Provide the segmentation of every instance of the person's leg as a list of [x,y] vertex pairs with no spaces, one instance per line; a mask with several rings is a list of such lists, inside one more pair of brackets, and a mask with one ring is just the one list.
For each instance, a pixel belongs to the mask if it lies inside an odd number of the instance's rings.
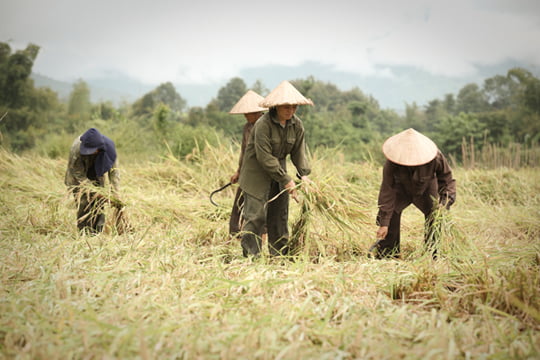
[[96,234],[102,232],[104,228],[105,224],[105,218],[104,209],[106,200],[102,198],[97,197],[95,193],[91,193],[89,196],[90,200],[89,204],[90,212],[89,216],[90,226],[92,233]]
[[437,203],[431,195],[427,194],[416,200],[415,204],[423,213],[425,218],[424,229],[424,241],[425,249],[432,253],[433,258],[437,258],[437,249],[439,244],[440,232],[440,221],[436,220],[437,210]]
[[233,237],[237,236],[240,231],[241,226],[240,225],[240,209],[242,206],[244,199],[242,195],[242,190],[238,186],[235,196],[233,205],[229,222],[229,234]]
[[[267,204],[267,220],[268,242],[268,246],[270,254],[275,256],[284,255],[288,255],[289,251],[288,242],[289,242],[288,221],[289,197],[289,193],[285,191],[274,200]],[[280,185],[276,182],[272,182],[269,198],[270,200],[280,192]]]
[[82,192],[76,195],[76,202],[78,202],[77,221],[77,226],[80,232],[86,232],[92,234],[96,234],[102,232],[105,224],[105,214],[103,213],[105,204],[105,200],[103,199],[97,198],[95,193]]
[[246,257],[252,255],[256,256],[260,254],[262,241],[259,235],[261,233],[265,223],[266,216],[265,199],[258,199],[244,192],[244,208],[243,215],[244,223],[242,231],[242,237],[241,244],[244,256]]
[[377,258],[386,258],[393,257],[398,258],[400,255],[400,228],[401,212],[393,212],[388,229],[388,232],[385,238],[380,241],[377,246]]
[[77,217],[77,225],[79,232],[90,232],[92,227],[91,214],[92,209],[91,208],[91,204],[88,197],[88,193],[79,193],[75,195],[75,199],[78,204]]

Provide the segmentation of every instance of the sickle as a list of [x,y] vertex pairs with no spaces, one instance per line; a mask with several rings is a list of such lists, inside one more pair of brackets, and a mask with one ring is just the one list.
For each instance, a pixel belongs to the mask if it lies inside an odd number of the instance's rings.
[[377,248],[377,246],[385,239],[378,239],[375,243],[374,242],[370,248],[369,247],[368,253],[370,253]]
[[212,198],[214,194],[223,190],[233,184],[230,182],[226,184],[218,189],[211,192],[210,197],[210,201],[213,205],[218,206],[219,206],[218,204],[214,202]]

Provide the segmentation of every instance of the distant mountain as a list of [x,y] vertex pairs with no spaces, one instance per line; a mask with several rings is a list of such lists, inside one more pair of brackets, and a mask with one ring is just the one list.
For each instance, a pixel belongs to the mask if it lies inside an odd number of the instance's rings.
[[59,81],[36,73],[32,73],[31,77],[34,81],[34,85],[39,88],[42,87],[47,87],[51,89],[56,92],[61,100],[67,100],[72,89],[72,84],[70,83]]
[[[83,79],[88,85],[90,89],[91,102],[110,101],[117,105],[123,102],[131,103],[149,91],[151,91],[154,87],[143,84],[134,79],[124,76],[115,75],[110,77],[87,79]],[[32,78],[36,87],[48,87],[58,93],[60,99],[64,101],[68,101],[71,92],[73,88],[73,83],[60,81],[39,74],[33,73]]]
[[523,67],[536,74],[540,74],[540,69],[531,68],[511,61],[494,66],[486,66],[478,67],[476,74],[472,76],[452,77],[433,75],[420,69],[402,66],[388,67],[391,76],[368,76],[336,70],[330,66],[317,63],[306,63],[296,67],[274,66],[255,67],[243,70],[240,75],[249,87],[258,79],[262,80],[266,87],[272,89],[284,79],[292,80],[307,77],[311,75],[317,80],[333,83],[343,91],[358,87],[365,95],[370,95],[377,100],[382,108],[388,108],[400,111],[405,109],[406,104],[416,103],[421,106],[425,105],[433,99],[440,99],[450,93],[456,95],[462,87],[470,83],[476,83],[482,86],[484,80],[497,75],[506,75],[509,69],[516,67]]
[[[465,77],[449,77],[433,75],[425,71],[411,67],[388,67],[389,76],[367,76],[339,71],[328,65],[313,62],[309,62],[298,66],[262,66],[243,69],[238,76],[243,79],[248,87],[252,86],[257,80],[261,80],[265,87],[271,90],[284,79],[291,80],[305,78],[312,76],[317,80],[328,82],[334,84],[339,88],[344,91],[357,87],[364,93],[371,96],[377,100],[382,108],[389,108],[401,112],[405,109],[406,104],[416,103],[422,107],[434,99],[440,99],[450,93],[456,95],[463,86],[470,83],[482,84],[484,80],[496,75],[505,75],[512,67],[524,67],[537,76],[540,72],[539,68],[532,68],[522,64],[509,62],[495,66],[479,66],[476,75]],[[110,101],[117,105],[123,102],[132,102],[158,86],[159,84],[150,85],[144,84],[133,78],[117,73],[111,73],[106,76],[98,78],[82,79],[90,86],[92,102]],[[227,81],[204,84],[174,84],[178,92],[187,102],[189,107],[199,106],[204,107],[216,96],[220,88],[226,84]],[[39,87],[48,87],[57,92],[61,98],[67,100],[74,84],[55,80],[39,74],[33,74],[34,84]]]

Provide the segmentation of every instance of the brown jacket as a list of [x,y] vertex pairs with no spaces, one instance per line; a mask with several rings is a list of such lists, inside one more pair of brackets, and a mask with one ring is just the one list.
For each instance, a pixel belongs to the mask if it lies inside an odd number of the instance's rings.
[[241,151],[239,160],[238,173],[239,173],[242,166],[243,158],[249,139],[251,131],[255,123],[251,123],[247,122],[246,123],[243,128],[243,133],[241,147]]
[[393,212],[399,213],[411,203],[419,204],[423,203],[427,200],[436,201],[450,205],[455,201],[456,193],[456,183],[449,165],[443,154],[439,151],[435,158],[430,162],[426,164],[418,166],[404,166],[393,163],[387,160],[383,168],[383,176],[378,199],[378,205],[379,209],[377,217],[377,222],[379,226],[388,226]]

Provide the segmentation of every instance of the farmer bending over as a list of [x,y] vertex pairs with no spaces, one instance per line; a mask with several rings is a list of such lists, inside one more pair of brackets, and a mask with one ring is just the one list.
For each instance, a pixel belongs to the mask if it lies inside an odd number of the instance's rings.
[[105,175],[107,173],[114,197],[118,199],[117,195],[119,188],[119,172],[116,166],[117,156],[114,142],[93,127],[74,140],[70,151],[68,165],[65,177],[65,184],[73,194],[78,205],[77,218],[77,226],[80,232],[88,232],[94,234],[101,232],[105,223],[105,217],[103,210],[106,200],[103,194],[98,194],[95,190],[91,190],[91,186],[105,187]]
[[447,161],[432,140],[411,128],[387,139],[383,145],[382,150],[387,160],[384,165],[382,182],[379,193],[377,223],[380,227],[376,233],[378,241],[376,247],[376,258],[391,257],[399,257],[400,251],[400,222],[402,211],[412,203],[425,215],[425,245],[436,256],[436,249],[438,232],[435,228],[433,215],[439,206],[449,209],[456,199],[456,184]]

